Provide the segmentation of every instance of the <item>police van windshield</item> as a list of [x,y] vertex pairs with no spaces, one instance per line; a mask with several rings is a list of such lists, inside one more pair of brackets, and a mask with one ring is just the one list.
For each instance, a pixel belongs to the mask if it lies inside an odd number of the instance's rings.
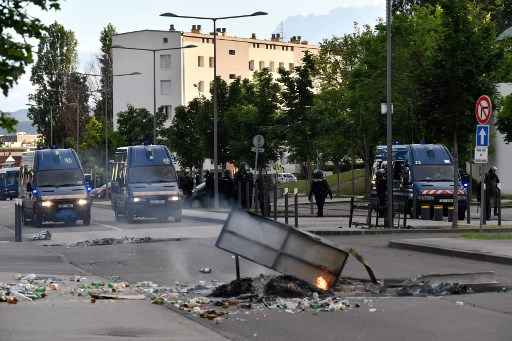
[[80,169],[72,169],[68,170],[54,170],[38,171],[35,180],[35,184],[40,187],[57,187],[76,186],[80,186],[84,184],[83,174]]
[[6,186],[14,186],[18,184],[18,172],[14,171],[11,171],[6,173],[6,182],[5,180]]
[[415,181],[453,181],[453,167],[446,165],[418,165],[414,167],[414,175]]
[[167,182],[171,182],[176,181],[176,175],[173,167],[166,165],[150,165],[148,166],[139,166],[130,168],[128,177],[129,179],[129,183],[148,183]]

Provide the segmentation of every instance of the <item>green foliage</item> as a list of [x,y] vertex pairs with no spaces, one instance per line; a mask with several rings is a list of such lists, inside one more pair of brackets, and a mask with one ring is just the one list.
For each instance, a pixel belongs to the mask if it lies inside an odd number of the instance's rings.
[[17,120],[9,116],[9,114],[5,113],[0,111],[0,127],[5,129],[9,132],[15,132],[16,128]]
[[497,117],[497,125],[498,129],[504,136],[506,142],[508,143],[512,142],[512,94],[503,98],[502,103],[502,107]]
[[97,58],[100,65],[101,78],[100,82],[101,86],[101,96],[96,104],[95,115],[104,122],[105,108],[106,105],[108,123],[111,128],[112,127],[113,117],[112,112],[113,114],[112,100],[113,96],[112,87],[113,83],[111,50],[112,44],[112,36],[117,33],[115,27],[110,23],[103,28],[100,34],[101,52],[103,53]]
[[105,135],[103,124],[94,117],[93,116],[87,118],[85,125],[85,133],[80,142],[81,142],[80,149],[83,150],[87,150],[97,148],[104,143],[104,133]]
[[26,66],[33,62],[32,45],[26,40],[31,38],[40,39],[46,28],[42,22],[28,13],[27,8],[36,7],[44,11],[60,9],[59,0],[0,0],[0,88],[6,97],[9,90],[24,72]]
[[73,32],[66,30],[61,24],[55,23],[48,27],[47,31],[41,38],[38,47],[38,59],[32,70],[31,80],[35,88],[35,92],[29,96],[31,103],[29,109],[28,117],[33,121],[33,125],[37,127],[39,133],[43,135],[44,141],[50,144],[51,118],[53,118],[53,144],[59,146],[76,146],[77,126],[77,117],[79,124],[78,134],[82,135],[89,110],[89,92],[85,77],[75,72],[77,64],[77,41]]
[[[153,142],[153,130],[154,126],[153,124],[154,116],[145,109],[143,108],[136,108],[129,105],[126,111],[118,113],[118,122],[117,120],[119,137],[122,137],[124,144],[129,146],[133,145],[148,144]],[[156,121],[156,127],[162,127],[166,119],[165,115],[163,113],[157,112]],[[157,131],[157,137],[158,135],[158,129]]]

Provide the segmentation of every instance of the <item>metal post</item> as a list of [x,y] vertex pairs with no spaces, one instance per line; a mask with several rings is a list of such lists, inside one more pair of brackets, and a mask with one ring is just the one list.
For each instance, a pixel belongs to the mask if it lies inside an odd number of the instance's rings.
[[[104,101],[105,131],[105,183],[107,186],[108,182],[109,167],[108,148],[108,108],[107,110],[108,102],[107,90],[105,87],[104,94]],[[108,193],[107,189],[106,187],[105,192]],[[108,195],[106,195],[106,196],[108,200]]]
[[480,229],[482,229],[482,225],[486,224],[485,214],[486,216],[485,199],[485,185],[484,178],[483,165],[481,165],[480,168],[480,179],[481,183],[480,196]]
[[240,271],[239,260],[239,256],[237,255],[235,255],[235,261],[236,275],[236,279],[239,280],[240,280]]
[[21,242],[22,240],[22,212],[21,207],[22,206],[17,203],[15,205],[15,241],[17,242]]
[[298,228],[299,224],[298,223],[298,190],[299,189],[295,188],[294,193],[294,224],[295,228]]
[[501,198],[501,191],[502,190],[498,189],[497,193],[497,197],[498,215],[498,225],[501,226],[502,224],[502,215]]
[[466,190],[466,214],[467,224],[471,224],[471,209],[472,183],[471,185],[472,180],[472,176],[470,174],[470,177],[467,189]]
[[288,224],[289,206],[288,208],[289,202],[288,204],[289,197],[288,188],[285,188],[284,191],[284,199],[285,205],[284,209],[285,223],[287,226]]
[[273,217],[274,221],[277,221],[277,183],[274,184],[273,208]]
[[153,144],[156,144],[156,50],[153,50],[153,101]]
[[77,102],[76,104],[77,108],[76,112],[77,116],[76,135],[76,150],[78,153],[79,149],[79,135],[80,119],[79,114],[80,116],[80,101],[79,92],[80,90],[78,88],[77,93]]
[[[246,209],[249,210],[251,207],[251,195],[250,191],[251,189],[250,185],[250,181],[246,181],[246,202],[245,200],[246,205]],[[249,180],[248,178],[247,180]]]
[[238,204],[238,208],[242,208],[242,181],[239,179],[237,186],[237,194]]
[[53,146],[53,110],[51,104],[50,106],[50,148],[54,147]]
[[[258,178],[258,161],[259,151],[259,147],[256,147],[255,158],[255,170],[254,185],[255,191]],[[255,195],[253,199],[254,199],[254,205],[257,209],[257,196]],[[261,179],[260,179],[261,181],[263,180]]]
[[391,80],[391,57],[392,59],[391,50],[392,46],[391,35],[391,22],[392,18],[391,9],[391,0],[387,0],[386,7],[386,22],[387,28],[386,32],[387,36],[387,66],[386,79],[387,87],[386,85],[387,93],[386,97],[387,107],[387,179],[387,213],[388,227],[393,228],[393,192],[392,169],[392,162],[393,158],[392,151],[392,108],[391,101],[392,103]]
[[349,223],[349,228],[351,227],[353,219],[354,203],[354,197],[352,196],[350,200],[350,206]]
[[213,117],[214,128],[213,126],[214,134],[214,202],[215,208],[219,208],[219,195],[218,162],[218,102],[218,97],[217,66],[216,62],[217,60],[217,53],[216,49],[217,45],[217,38],[216,19],[212,19],[213,23],[213,35],[214,33],[213,41],[214,57],[214,72],[213,95],[213,111],[214,119]]

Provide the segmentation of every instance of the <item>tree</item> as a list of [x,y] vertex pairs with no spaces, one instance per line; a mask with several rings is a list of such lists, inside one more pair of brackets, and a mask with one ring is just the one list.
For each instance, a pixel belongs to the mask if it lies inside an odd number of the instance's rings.
[[77,42],[73,32],[66,30],[61,24],[55,23],[48,27],[47,32],[41,38],[38,47],[38,59],[32,70],[31,80],[36,89],[34,93],[29,96],[31,103],[28,115],[44,139],[46,143],[50,143],[51,118],[53,118],[53,141],[56,146],[75,146],[77,134],[77,116],[79,121],[78,134],[83,130],[85,121],[89,111],[88,103],[89,95],[85,77],[75,72],[77,64]]
[[44,24],[39,19],[29,15],[27,8],[31,6],[35,6],[44,11],[60,9],[59,0],[0,0],[0,20],[1,24],[0,31],[0,87],[4,95],[7,96],[9,90],[24,72],[26,66],[33,62],[32,45],[26,40],[33,38],[40,39],[46,28]]
[[[133,145],[148,144],[153,141],[153,132],[154,124],[153,126],[154,115],[144,108],[136,108],[132,106],[128,106],[127,110],[122,112],[118,113],[118,134],[123,138],[125,145]],[[167,117],[161,112],[156,112],[156,127],[162,127]]]
[[502,101],[502,106],[500,111],[497,117],[497,128],[504,136],[506,143],[512,142],[512,95],[507,95],[509,96],[504,97]]
[[102,121],[105,122],[105,104],[107,111],[107,120],[109,127],[112,127],[113,111],[112,103],[113,93],[113,85],[112,62],[111,54],[112,42],[112,37],[116,32],[116,28],[110,23],[102,29],[100,36],[101,50],[102,54],[97,58],[100,65],[101,78],[100,82],[101,86],[101,93],[100,98],[96,104],[95,112],[95,116]]
[[80,149],[85,150],[95,149],[104,142],[104,128],[102,123],[93,116],[87,118],[85,125],[85,134],[81,140]]
[[292,158],[304,163],[308,178],[312,175],[311,162],[316,159],[318,152],[317,139],[322,132],[318,130],[320,121],[319,118],[312,110],[313,101],[314,97],[313,92],[313,77],[315,73],[315,65],[313,56],[310,53],[306,52],[302,61],[302,65],[295,67],[293,72],[283,69],[279,69],[280,77],[278,80],[282,86],[281,95],[284,109],[280,121],[284,126],[284,137],[291,153]]
[[208,138],[209,113],[205,109],[205,98],[197,98],[190,102],[188,106],[180,106],[175,109],[175,114],[171,126],[162,134],[166,139],[166,143],[171,151],[176,152],[181,166],[185,168],[189,168],[202,169],[203,162],[208,152],[208,148],[207,144]]

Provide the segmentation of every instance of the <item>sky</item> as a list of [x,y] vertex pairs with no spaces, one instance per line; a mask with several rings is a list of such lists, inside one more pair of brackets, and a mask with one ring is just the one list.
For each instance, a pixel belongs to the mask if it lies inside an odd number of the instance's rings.
[[[74,31],[79,44],[78,50],[80,71],[87,71],[100,51],[99,34],[103,27],[110,22],[121,32],[148,29],[167,30],[170,24],[174,24],[177,30],[190,31],[191,24],[202,24],[207,31],[209,23],[205,22],[160,17],[159,13],[170,12],[183,15],[216,16],[236,15],[262,11],[270,13],[266,16],[226,21],[219,26],[226,27],[231,34],[239,36],[248,36],[254,32],[260,37],[268,37],[284,22],[284,32],[286,37],[299,34],[311,41],[318,41],[336,34],[350,33],[353,21],[361,23],[374,23],[376,18],[384,16],[385,0],[260,0],[256,1],[238,0],[209,1],[203,0],[179,0],[175,1],[161,0],[62,0],[61,11],[43,12],[33,10],[29,13],[40,18],[46,23],[59,22],[69,30]],[[28,95],[32,90],[30,80],[30,67],[16,86],[10,90],[8,97],[0,96],[0,110],[8,112],[26,108],[28,101]],[[308,27],[306,32],[290,32],[287,30],[299,30]],[[330,25],[321,25],[328,22]]]

